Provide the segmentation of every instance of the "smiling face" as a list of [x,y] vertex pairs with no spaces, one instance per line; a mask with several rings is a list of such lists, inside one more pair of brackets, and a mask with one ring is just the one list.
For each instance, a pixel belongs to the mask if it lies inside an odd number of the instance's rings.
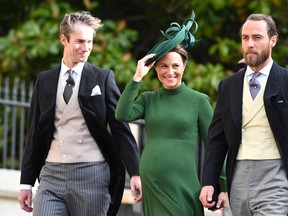
[[181,55],[175,52],[169,52],[164,56],[156,62],[155,70],[156,70],[158,77],[159,80],[162,84],[164,88],[168,89],[172,89],[176,88],[181,85],[183,73],[186,66],[183,61]]
[[275,35],[269,38],[267,28],[267,23],[262,20],[248,20],[243,26],[241,34],[243,56],[245,60],[246,64],[248,64],[254,71],[258,71],[267,65],[271,59],[271,55],[272,49],[275,45],[277,41],[277,36]]
[[91,52],[93,44],[94,29],[93,28],[83,24],[77,23],[74,24],[73,30],[69,36],[69,40],[63,33],[60,37],[61,42],[64,47],[64,54],[63,56],[64,62],[67,66],[71,68],[75,66],[79,63],[82,62],[86,62]]

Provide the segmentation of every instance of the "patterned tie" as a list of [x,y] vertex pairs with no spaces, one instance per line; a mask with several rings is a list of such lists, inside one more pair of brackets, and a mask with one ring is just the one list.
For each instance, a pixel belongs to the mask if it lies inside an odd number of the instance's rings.
[[64,100],[67,105],[69,101],[73,92],[73,88],[75,85],[75,84],[74,80],[72,76],[73,70],[69,69],[67,72],[69,73],[68,79],[66,80],[66,84],[63,94]]
[[249,80],[250,92],[253,99],[254,101],[254,99],[257,95],[261,87],[261,86],[258,80],[257,81],[257,77],[258,77],[262,74],[259,72],[254,72],[250,81]]

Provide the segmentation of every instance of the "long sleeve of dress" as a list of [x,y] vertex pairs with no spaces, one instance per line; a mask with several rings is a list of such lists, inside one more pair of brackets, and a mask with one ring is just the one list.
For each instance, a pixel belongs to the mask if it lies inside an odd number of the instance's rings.
[[136,82],[132,80],[127,84],[117,104],[115,115],[116,119],[120,121],[125,121],[127,122],[136,120],[142,118],[144,118],[144,113],[145,107],[144,102],[145,104],[145,99],[141,95],[137,98],[140,86],[141,86],[141,82]]

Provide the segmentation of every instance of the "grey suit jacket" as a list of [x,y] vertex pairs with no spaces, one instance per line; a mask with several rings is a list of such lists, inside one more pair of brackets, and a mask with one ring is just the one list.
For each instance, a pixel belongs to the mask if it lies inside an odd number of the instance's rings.
[[[81,111],[91,135],[97,143],[110,168],[111,177],[109,189],[112,201],[110,206],[108,215],[116,215],[122,198],[125,180],[125,171],[123,161],[130,176],[135,175],[139,175],[139,155],[136,142],[127,123],[120,122],[116,120],[114,115],[116,104],[119,98],[120,94],[119,90],[115,82],[114,76],[112,71],[93,66],[89,63],[85,63],[81,77],[78,95],[78,100]],[[60,65],[57,68],[42,72],[38,75],[32,97],[30,109],[27,142],[26,141],[21,171],[21,178],[20,183],[34,185],[47,156],[53,137],[54,129],[55,109],[58,79],[59,79]],[[100,87],[102,94],[95,97],[91,96],[92,89],[97,85]],[[109,124],[110,131],[106,130]]]
[[[212,185],[216,187],[223,163],[227,154],[226,171],[227,175],[228,193],[230,191],[231,183],[233,177],[234,167],[239,147],[241,141],[242,110],[243,84],[245,69],[226,78],[220,82],[218,92],[218,99],[212,122],[209,129],[208,138],[204,162],[204,167],[202,179],[202,185]],[[271,69],[267,82],[264,94],[264,105],[268,120],[277,144],[280,154],[288,175],[288,70],[274,63]]]

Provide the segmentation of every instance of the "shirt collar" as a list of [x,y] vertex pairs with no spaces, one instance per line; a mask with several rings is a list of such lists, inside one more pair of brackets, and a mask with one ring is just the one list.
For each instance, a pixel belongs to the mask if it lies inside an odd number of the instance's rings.
[[[272,67],[273,63],[273,60],[271,60],[266,66],[259,71],[260,73],[267,76],[268,77],[270,73],[270,71]],[[248,67],[247,65],[246,73],[246,77],[248,77],[254,73],[254,72],[249,65]]]
[[77,75],[81,76],[83,68],[84,68],[84,64],[86,63],[82,62],[78,63],[75,67],[71,68],[68,67],[68,65],[67,67],[63,61],[63,60],[62,58],[61,65],[61,69],[60,73],[62,77],[65,76],[66,72],[70,69],[72,69]]

